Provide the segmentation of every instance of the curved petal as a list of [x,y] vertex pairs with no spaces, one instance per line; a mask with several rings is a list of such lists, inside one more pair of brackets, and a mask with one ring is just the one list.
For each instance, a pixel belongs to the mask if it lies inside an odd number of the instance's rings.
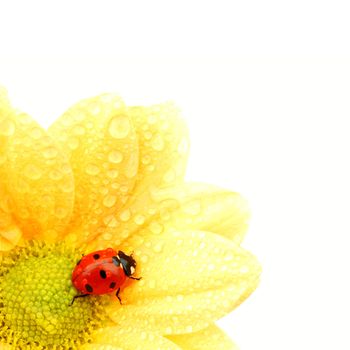
[[1,344],[0,342],[0,350],[10,350],[11,348],[11,346],[7,344]]
[[9,197],[4,188],[0,182],[0,252],[5,251],[11,250],[15,247],[22,237],[22,232],[15,222],[11,213],[9,206]]
[[132,286],[125,288],[121,294],[121,298],[124,303],[122,307],[116,303],[109,306],[109,314],[114,321],[126,325],[138,325],[147,329],[167,334],[187,333],[199,330],[228,313],[237,306],[255,290],[260,273],[260,265],[252,255],[234,243],[218,235],[207,232],[180,232],[174,231],[145,241],[134,250],[136,260],[139,266],[136,275],[142,276],[142,280],[132,282]]
[[[106,226],[116,228],[115,213],[125,204],[135,184],[138,167],[138,140],[131,119],[127,114],[126,107],[119,97],[110,94],[106,94],[81,101],[72,107],[49,128],[49,132],[69,156],[72,166],[76,183],[76,197],[72,227],[72,232],[69,238],[77,243],[85,242],[104,232]],[[81,231],[78,235],[77,230]]]
[[184,122],[179,116],[179,111],[174,105],[169,103],[147,107],[130,107],[129,114],[135,127],[139,142],[139,154],[140,160],[136,184],[134,189],[132,195],[113,223],[114,227],[109,227],[104,235],[100,236],[94,244],[94,246],[106,246],[106,241],[108,242],[113,239],[114,244],[118,245],[124,240],[128,238],[131,234],[139,229],[143,222],[146,222],[155,215],[157,209],[152,201],[152,190],[166,186],[173,186],[183,181],[187,160],[189,144],[187,127]]
[[108,344],[98,344],[95,343],[91,344],[86,344],[80,347],[80,350],[125,350],[125,349]]
[[[130,350],[152,350],[156,349],[169,350],[180,350],[180,348],[171,341],[159,335],[138,328],[134,326],[127,326],[121,325],[118,327],[109,327],[100,329],[95,332],[93,336],[93,343],[91,347],[83,348],[83,350],[113,350],[117,349]],[[107,344],[114,346],[110,349]]]
[[197,332],[185,334],[171,335],[166,337],[172,341],[183,349],[190,350],[238,350],[238,348],[227,335],[225,332],[215,325],[213,324]]
[[26,239],[34,238],[46,240],[52,242],[61,238],[70,219],[74,200],[74,184],[73,175],[67,158],[57,147],[52,139],[47,135],[46,131],[27,115],[14,110],[8,107],[2,114],[0,124],[0,132],[2,139],[0,146],[0,181],[10,197],[9,206],[14,218]]
[[[182,230],[199,230],[213,232],[232,240],[236,243],[241,243],[248,226],[250,214],[247,203],[239,194],[210,185],[197,183],[185,183],[177,186],[158,189],[154,189],[151,194],[152,205],[151,206],[154,210],[154,215],[149,222],[142,223],[137,231],[133,233],[127,241],[123,243],[124,249],[130,249],[139,243],[137,242],[156,236],[169,229]],[[137,222],[138,214],[132,219]]]

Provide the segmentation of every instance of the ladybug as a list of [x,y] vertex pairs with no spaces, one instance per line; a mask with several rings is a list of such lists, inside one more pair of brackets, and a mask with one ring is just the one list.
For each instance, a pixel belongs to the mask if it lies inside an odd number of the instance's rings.
[[121,305],[121,300],[119,294],[120,288],[128,278],[136,280],[140,280],[141,278],[133,277],[136,267],[136,262],[131,255],[127,255],[122,251],[117,252],[111,248],[96,251],[82,257],[82,259],[77,262],[72,274],[72,282],[75,288],[83,294],[74,296],[71,306],[76,298],[83,297],[90,295],[98,295],[110,293],[116,290],[116,295]]

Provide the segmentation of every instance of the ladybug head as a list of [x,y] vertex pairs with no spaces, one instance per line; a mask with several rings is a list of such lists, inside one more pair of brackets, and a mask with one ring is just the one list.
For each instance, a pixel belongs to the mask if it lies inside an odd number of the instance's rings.
[[132,276],[135,271],[136,266],[136,262],[132,257],[132,255],[127,255],[122,251],[118,251],[118,255],[117,255],[123,267],[124,273],[125,271],[126,276]]

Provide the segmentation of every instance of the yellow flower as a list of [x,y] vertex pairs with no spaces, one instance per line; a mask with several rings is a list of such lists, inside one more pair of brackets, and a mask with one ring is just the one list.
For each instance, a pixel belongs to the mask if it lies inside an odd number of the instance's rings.
[[[66,112],[46,131],[27,115],[11,107],[3,93],[0,97],[0,257],[0,349],[72,349],[95,350],[138,349],[231,349],[235,348],[227,336],[213,323],[235,308],[252,293],[258,282],[260,267],[255,258],[240,246],[247,226],[248,214],[246,202],[236,193],[204,184],[183,182],[189,144],[186,128],[175,107],[169,103],[146,107],[127,107],[119,97],[107,94],[81,101]],[[78,293],[71,284],[71,273],[81,254],[111,247],[132,253],[137,263],[136,275],[143,278],[139,281],[130,281],[120,293],[123,305],[112,295],[81,297],[70,307],[71,298]]]

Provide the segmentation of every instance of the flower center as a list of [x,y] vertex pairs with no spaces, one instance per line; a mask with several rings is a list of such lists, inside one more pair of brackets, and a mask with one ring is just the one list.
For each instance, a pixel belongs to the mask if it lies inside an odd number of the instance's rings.
[[28,348],[33,349],[57,349],[78,349],[80,345],[88,341],[92,330],[98,328],[103,320],[102,300],[95,297],[79,298],[71,305],[73,296],[78,294],[71,282],[71,275],[74,267],[81,255],[61,244],[51,245],[31,241],[25,248],[18,248],[3,256],[0,266],[0,343],[14,344],[16,349]]

